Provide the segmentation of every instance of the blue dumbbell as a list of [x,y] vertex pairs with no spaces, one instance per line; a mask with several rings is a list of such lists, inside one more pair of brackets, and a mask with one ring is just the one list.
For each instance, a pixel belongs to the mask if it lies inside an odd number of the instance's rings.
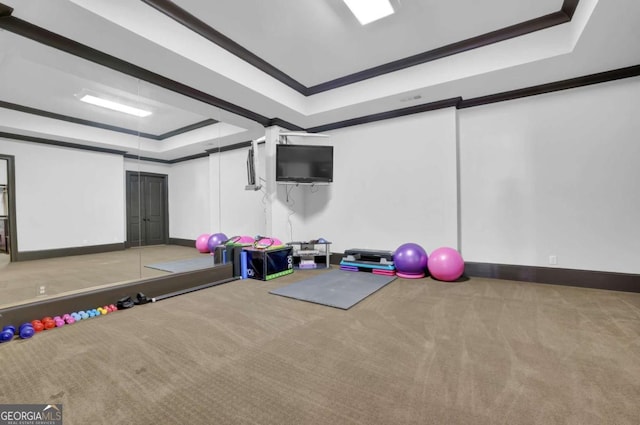
[[11,325],[8,325],[3,328],[2,332],[0,332],[0,343],[5,342],[11,341],[13,339],[15,332],[15,327]]
[[24,323],[20,326],[19,330],[19,334],[22,339],[26,339],[30,338],[34,335],[35,331],[33,325],[30,323]]

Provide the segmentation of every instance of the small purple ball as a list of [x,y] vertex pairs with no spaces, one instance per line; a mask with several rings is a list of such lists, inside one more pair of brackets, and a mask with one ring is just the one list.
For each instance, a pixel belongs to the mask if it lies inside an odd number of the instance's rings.
[[228,240],[228,237],[223,233],[214,233],[208,238],[208,242],[207,244],[209,252],[214,253],[216,247],[220,245],[224,244],[224,242]]
[[428,256],[425,250],[420,245],[413,243],[405,243],[396,249],[394,256],[394,263],[397,271],[404,274],[415,275],[424,275],[428,264]]

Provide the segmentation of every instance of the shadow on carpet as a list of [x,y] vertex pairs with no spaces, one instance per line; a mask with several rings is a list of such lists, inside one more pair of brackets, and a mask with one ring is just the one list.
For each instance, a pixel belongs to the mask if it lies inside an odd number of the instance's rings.
[[193,258],[152,264],[145,265],[145,267],[165,271],[174,273],[198,270],[209,268],[214,266],[214,260],[213,256],[208,255]]
[[353,272],[338,270],[334,270],[270,291],[271,294],[292,298],[347,310],[397,278],[394,276],[386,276],[363,272]]

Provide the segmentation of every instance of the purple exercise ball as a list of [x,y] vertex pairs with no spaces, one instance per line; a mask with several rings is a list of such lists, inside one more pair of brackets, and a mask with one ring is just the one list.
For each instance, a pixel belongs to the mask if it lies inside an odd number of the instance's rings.
[[453,248],[447,247],[442,247],[433,251],[429,259],[428,266],[429,272],[433,278],[443,281],[454,281],[461,277],[464,271],[464,261],[459,252]]
[[396,249],[393,257],[398,276],[403,277],[424,277],[428,262],[428,256],[425,250],[420,245],[413,243],[405,243]]
[[209,234],[202,234],[196,239],[195,248],[201,253],[208,253],[209,251],[207,243],[210,236]]
[[216,247],[224,244],[224,242],[228,240],[228,237],[223,233],[214,233],[208,238],[208,242],[207,244],[209,252],[214,252]]

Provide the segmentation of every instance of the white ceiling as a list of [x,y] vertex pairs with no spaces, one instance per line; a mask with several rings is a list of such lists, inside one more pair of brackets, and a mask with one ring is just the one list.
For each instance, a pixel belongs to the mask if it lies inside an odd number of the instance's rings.
[[[0,88],[2,95],[0,100],[47,111],[65,114],[78,118],[155,134],[162,134],[181,127],[208,119],[210,117],[160,101],[154,92],[157,88],[150,85],[142,85],[134,78],[123,75],[117,75],[111,70],[5,31],[1,34],[3,41],[8,42],[11,47],[0,67]],[[81,94],[107,95],[114,100],[152,111],[155,117],[152,121],[144,120],[124,114],[118,114],[101,107],[77,103]]]
[[510,0],[448,0],[393,0],[394,14],[364,26],[360,25],[342,0],[306,1],[275,0],[267,1],[243,0],[210,2],[198,0],[176,0],[175,3],[210,26],[306,86],[314,85],[470,38],[560,10],[563,0],[514,1]]
[[[221,122],[159,141],[7,108],[0,108],[0,131],[113,148],[148,157],[169,160],[204,152],[211,148],[245,141],[263,134],[263,126],[246,117],[278,118],[305,128],[459,96],[465,99],[640,64],[640,3],[636,0],[581,0],[571,22],[306,97],[141,1],[117,0],[0,0],[15,10],[11,15],[179,83],[179,87],[203,94],[202,101],[146,82],[0,29],[0,101],[149,134],[159,135],[212,118]],[[557,11],[562,7],[562,0],[493,0],[479,1],[392,0],[396,14],[362,28],[340,0],[289,1],[233,0],[211,2],[200,0],[175,0],[175,4],[305,86],[311,86]],[[90,91],[150,106],[155,113],[149,118],[131,119],[119,113],[100,110],[77,101],[78,92]],[[215,106],[217,100],[225,104],[220,108]]]

